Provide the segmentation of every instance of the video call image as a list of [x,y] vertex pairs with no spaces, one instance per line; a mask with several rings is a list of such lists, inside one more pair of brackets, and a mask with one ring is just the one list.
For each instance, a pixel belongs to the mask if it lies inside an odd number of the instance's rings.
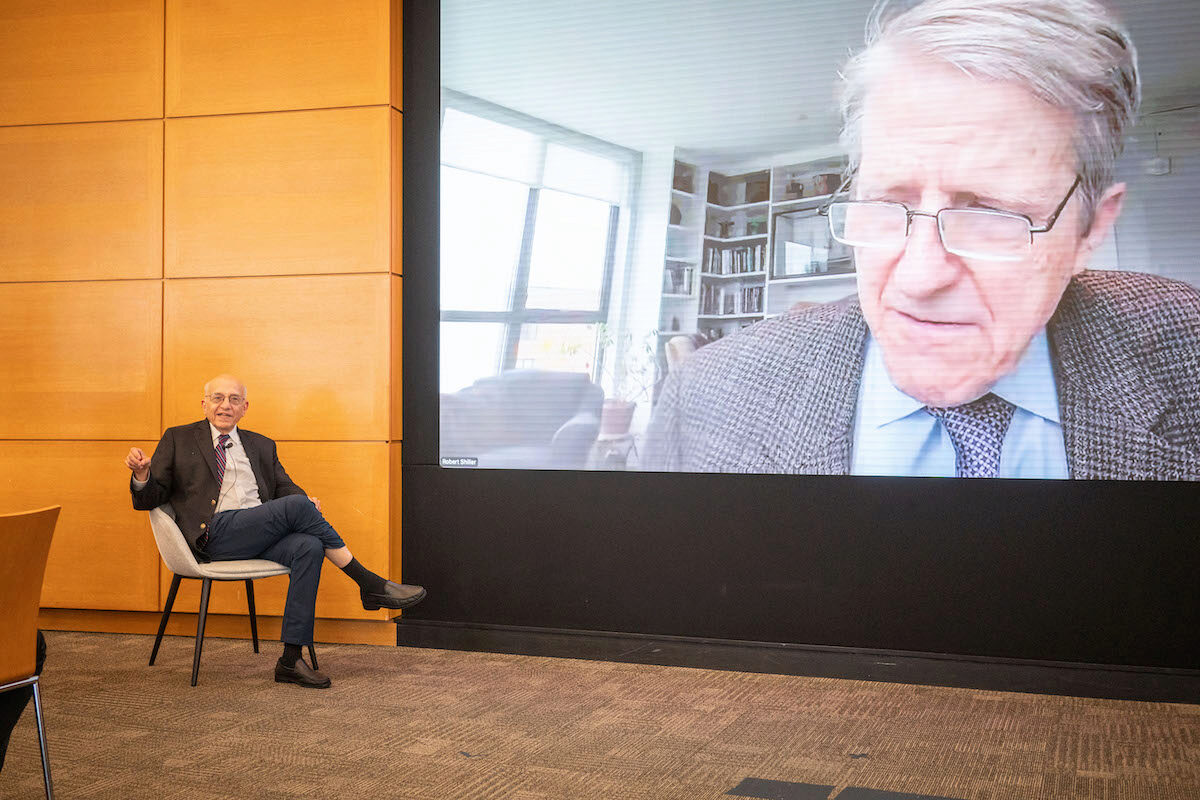
[[635,0],[587,4],[547,0],[441,0],[440,464],[448,468],[588,470],[1053,479],[1200,480],[1200,51],[1200,4],[1187,0]]

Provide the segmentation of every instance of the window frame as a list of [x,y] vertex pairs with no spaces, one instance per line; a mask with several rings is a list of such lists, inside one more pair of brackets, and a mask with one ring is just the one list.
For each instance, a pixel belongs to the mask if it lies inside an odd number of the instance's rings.
[[[609,319],[617,260],[623,250],[627,262],[634,226],[630,214],[640,176],[640,155],[635,151],[597,139],[443,87],[440,124],[444,125],[446,109],[450,109],[525,131],[539,137],[541,144],[536,181],[528,184],[507,177],[456,165],[439,158],[439,170],[447,168],[508,180],[528,186],[524,226],[518,259],[507,309],[503,311],[470,311],[442,307],[439,289],[439,322],[497,323],[505,325],[497,373],[516,368],[522,327],[527,324],[605,324]],[[594,310],[531,308],[527,306],[534,236],[541,193],[547,190],[609,203],[609,215],[602,276],[599,287],[599,304]],[[548,146],[551,142],[619,162],[624,167],[624,183],[617,202],[544,185]],[[601,359],[595,358],[592,378],[596,378],[602,368]],[[621,241],[622,221],[626,222],[624,248]],[[629,211],[623,220],[621,210]]]

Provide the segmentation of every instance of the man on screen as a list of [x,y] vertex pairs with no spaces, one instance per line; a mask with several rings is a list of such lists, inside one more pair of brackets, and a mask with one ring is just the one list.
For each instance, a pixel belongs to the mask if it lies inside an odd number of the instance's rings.
[[868,26],[867,48],[844,69],[843,138],[850,160],[850,180],[824,209],[834,238],[855,248],[858,296],[770,319],[700,350],[667,379],[647,442],[647,468],[658,470],[1049,478],[1200,479],[1200,294],[1188,285],[1145,274],[1086,269],[1121,210],[1126,187],[1113,181],[1114,164],[1140,99],[1134,44],[1099,3],[1088,0],[929,0],[878,3]]
[[216,561],[260,558],[278,562],[291,569],[281,628],[284,651],[274,670],[275,680],[313,688],[329,688],[331,679],[304,662],[300,649],[313,642],[316,597],[323,559],[328,559],[359,585],[364,609],[405,608],[420,602],[427,594],[423,587],[393,583],[367,569],[355,559],[333,527],[322,516],[319,503],[291,480],[278,459],[274,440],[237,426],[249,408],[246,387],[232,375],[220,375],[205,384],[201,405],[206,420],[166,429],[151,458],[134,446],[123,463],[132,471],[130,487],[134,509],[150,510],[169,502],[175,511],[179,528],[199,561]]

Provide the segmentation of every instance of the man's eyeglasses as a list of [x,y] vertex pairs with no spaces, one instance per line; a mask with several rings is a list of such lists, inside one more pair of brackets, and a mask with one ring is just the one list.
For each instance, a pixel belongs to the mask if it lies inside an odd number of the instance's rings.
[[245,399],[244,397],[235,394],[226,396],[228,395],[218,393],[205,395],[213,404],[218,406],[228,400],[231,406],[237,407],[242,405]]
[[1052,213],[1044,226],[1036,226],[1028,216],[996,210],[947,208],[934,213],[912,210],[903,204],[885,201],[834,201],[817,212],[828,217],[832,235],[837,241],[854,247],[902,248],[911,230],[913,216],[922,216],[936,219],[941,242],[947,252],[961,257],[999,261],[1018,261],[1027,256],[1032,246],[1034,234],[1050,231],[1081,181],[1081,177],[1077,175],[1069,191]]

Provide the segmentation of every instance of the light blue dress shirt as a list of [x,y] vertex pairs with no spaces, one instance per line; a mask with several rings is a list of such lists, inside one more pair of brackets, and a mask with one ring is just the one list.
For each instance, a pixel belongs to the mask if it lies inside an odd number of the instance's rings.
[[[855,418],[851,474],[859,475],[922,476],[955,476],[955,451],[949,435],[939,421],[923,410],[925,405],[900,391],[891,383],[879,347],[872,337],[868,338]],[[1048,343],[1044,329],[1032,341],[1015,370],[998,381],[991,391],[1017,406],[1002,446],[998,476],[1006,478],[1041,478],[1064,479],[1069,477],[1056,388]]]

